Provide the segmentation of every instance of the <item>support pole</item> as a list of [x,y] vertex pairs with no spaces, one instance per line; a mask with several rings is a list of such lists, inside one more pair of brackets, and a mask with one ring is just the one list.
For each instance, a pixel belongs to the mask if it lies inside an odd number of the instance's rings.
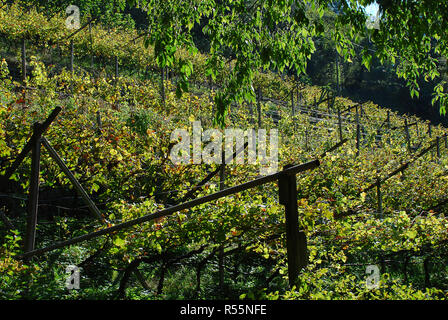
[[356,106],[356,157],[358,157],[360,152],[360,128],[359,113],[358,106]]
[[440,138],[438,135],[436,138],[436,153],[438,160],[440,157]]
[[25,83],[27,74],[26,73],[26,41],[24,37],[22,40],[21,56],[22,54],[22,80],[25,85]]
[[115,79],[117,82],[119,75],[119,63],[118,56],[115,56]]
[[41,147],[39,127],[40,127],[40,123],[36,122],[33,127],[33,134],[35,138],[32,145],[32,151],[31,173],[29,191],[28,205],[27,210],[27,220],[25,242],[25,252],[29,252],[34,250],[35,246],[35,241],[37,221],[38,206],[40,163]]
[[54,148],[53,148],[45,137],[42,137],[41,141],[50,154],[50,155],[56,162],[61,169],[81,196],[88,206],[92,214],[100,221],[105,222],[99,210],[90,198],[86,192],[59,156]]
[[291,90],[291,116],[294,117],[295,115],[294,97],[294,90]]
[[405,133],[407,145],[408,151],[411,153],[412,152],[410,138],[408,123],[407,119],[405,119],[405,124],[404,129],[405,127]]
[[341,116],[341,112],[339,107],[338,110],[338,120],[339,134],[339,138],[341,142],[343,139],[342,121]]
[[[219,247],[218,258],[219,280],[219,287],[222,293],[223,293],[224,287],[224,246],[222,243]],[[225,188],[225,160],[226,162],[225,156],[224,149],[222,152],[222,162],[220,168],[220,190],[224,190]]]
[[377,178],[377,194],[378,208],[378,212],[381,218],[383,217],[382,199],[381,186],[381,180],[378,176]]
[[257,99],[257,103],[258,121],[258,128],[261,128],[261,109],[262,91],[260,87],[258,89]]
[[160,76],[161,82],[161,94],[163,103],[165,106],[165,95],[164,78],[164,68],[162,67],[160,72],[161,72]]
[[73,75],[74,72],[74,43],[72,39],[70,42],[70,70]]
[[[286,226],[287,251],[288,271],[289,283],[290,287],[295,285],[301,268],[305,267],[308,263],[308,257],[306,236],[304,232],[299,230],[299,225],[297,199],[297,187],[295,174],[290,175],[284,174],[279,177],[279,203],[285,206]],[[289,164],[285,169],[291,167]]]

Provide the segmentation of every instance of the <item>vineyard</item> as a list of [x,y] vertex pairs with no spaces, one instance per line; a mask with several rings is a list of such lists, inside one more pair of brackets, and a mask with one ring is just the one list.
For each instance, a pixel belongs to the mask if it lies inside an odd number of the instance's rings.
[[[207,74],[204,54],[186,51],[178,53],[179,68],[192,70],[189,85],[176,68],[159,68],[153,50],[136,30],[113,29],[91,22],[78,32],[65,29],[63,12],[49,18],[34,10],[24,12],[17,4],[0,8],[0,299],[125,299],[152,300],[177,299],[446,299],[448,294],[448,221],[445,215],[448,203],[448,130],[411,115],[399,115],[371,102],[360,104],[335,95],[330,89],[303,84],[296,78],[265,70],[256,75],[257,101],[234,101],[225,120],[226,128],[279,130],[278,174],[260,177],[260,164],[200,164],[174,165],[169,157],[173,144],[171,133],[179,127],[192,132],[193,122],[200,121],[203,128],[218,128],[214,121],[216,90],[227,85],[221,76],[233,69],[232,61],[223,65],[214,78]],[[80,269],[80,289],[68,290],[66,286],[67,270],[70,264]],[[300,235],[298,265],[290,257],[290,234]],[[380,282],[373,288],[366,285],[368,266],[378,266]],[[298,212],[297,231],[288,219],[289,210]]]

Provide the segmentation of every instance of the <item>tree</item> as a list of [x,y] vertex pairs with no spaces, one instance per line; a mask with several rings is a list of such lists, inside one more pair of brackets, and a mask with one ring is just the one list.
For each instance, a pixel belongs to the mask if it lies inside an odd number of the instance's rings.
[[[390,62],[397,65],[396,72],[398,76],[406,80],[412,96],[419,96],[418,78],[422,77],[427,80],[433,80],[442,76],[438,70],[439,59],[447,56],[447,3],[441,0],[399,1],[382,0],[378,2],[380,9],[380,19],[379,29],[367,30],[366,25],[367,15],[364,8],[374,0],[346,0],[338,1],[322,0],[284,1],[240,0],[221,1],[217,0],[187,0],[183,1],[163,0],[132,0],[128,4],[145,8],[150,26],[147,42],[155,47],[155,56],[160,67],[172,67],[176,64],[181,74],[181,80],[178,85],[178,94],[188,89],[188,78],[194,70],[190,60],[176,60],[176,52],[181,48],[186,48],[193,53],[197,50],[192,38],[192,28],[206,20],[203,30],[210,40],[210,50],[207,60],[207,75],[216,78],[218,71],[223,69],[229,52],[235,67],[226,75],[224,87],[217,92],[215,102],[217,106],[216,121],[219,125],[224,126],[226,112],[233,101],[255,101],[255,92],[253,85],[255,74],[261,70],[273,69],[282,72],[286,68],[295,70],[298,74],[305,73],[307,61],[315,50],[313,38],[325,35],[321,19],[325,11],[331,5],[338,14],[332,31],[326,35],[334,40],[339,54],[349,61],[355,56],[354,43],[368,34],[376,50],[365,48],[361,51],[363,65],[369,69],[374,54],[382,63]],[[441,114],[445,112],[447,102],[446,82],[441,78],[434,90],[433,104],[439,102]]]

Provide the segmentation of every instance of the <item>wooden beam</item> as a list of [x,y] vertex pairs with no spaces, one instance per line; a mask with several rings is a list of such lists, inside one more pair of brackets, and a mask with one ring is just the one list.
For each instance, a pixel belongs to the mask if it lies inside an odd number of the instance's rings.
[[41,141],[50,154],[51,157],[55,160],[58,165],[68,178],[74,187],[86,203],[88,205],[89,209],[94,216],[100,221],[104,222],[104,219],[101,214],[99,210],[94,203],[90,198],[84,189],[71,172],[57,153],[55,149],[53,148],[45,137],[42,137]]
[[24,259],[31,256],[40,255],[47,252],[85,241],[93,239],[100,236],[109,234],[162,217],[168,216],[176,212],[191,208],[203,204],[259,186],[263,185],[267,183],[277,181],[281,175],[294,175],[298,173],[316,168],[320,165],[320,160],[314,160],[304,164],[296,165],[279,172],[250,181],[237,186],[227,188],[221,191],[177,205],[166,208],[144,216],[131,220],[81,236],[67,240],[55,243],[47,247],[39,249],[17,256],[18,259]]

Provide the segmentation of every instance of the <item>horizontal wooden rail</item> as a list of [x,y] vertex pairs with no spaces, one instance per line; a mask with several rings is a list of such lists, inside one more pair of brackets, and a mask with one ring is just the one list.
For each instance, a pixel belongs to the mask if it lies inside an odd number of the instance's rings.
[[321,158],[325,157],[328,153],[333,151],[337,149],[347,142],[349,140],[346,138],[344,139],[332,147],[321,154],[320,157]]
[[246,142],[243,147],[238,150],[235,151],[229,158],[225,159],[225,163],[220,165],[220,166],[210,173],[201,181],[194,187],[188,191],[186,195],[179,201],[182,202],[186,201],[189,199],[193,198],[195,192],[199,190],[209,181],[216,175],[220,172],[222,166],[231,161],[239,154],[244,151],[247,146],[248,146],[248,142]]
[[[435,142],[428,147],[423,150],[417,155],[412,159],[387,175],[386,177],[380,180],[379,179],[379,183],[383,183],[397,174],[404,171],[405,170],[409,167],[409,165],[416,161],[416,160],[428,152],[437,145],[436,144]],[[360,192],[360,193],[369,191],[378,185],[378,181],[377,181],[361,191]]]
[[74,238],[56,243],[47,247],[30,251],[16,257],[19,259],[25,259],[67,246],[96,238],[100,236],[109,234],[140,224],[159,218],[167,216],[179,211],[187,209],[234,194],[271,182],[277,181],[281,176],[288,175],[294,175],[298,173],[316,168],[320,165],[320,160],[314,160],[304,164],[292,166],[282,171],[247,182],[237,186],[227,188],[221,191],[177,205],[163,209],[151,214],[146,215],[142,217],[128,221],[100,230]]

